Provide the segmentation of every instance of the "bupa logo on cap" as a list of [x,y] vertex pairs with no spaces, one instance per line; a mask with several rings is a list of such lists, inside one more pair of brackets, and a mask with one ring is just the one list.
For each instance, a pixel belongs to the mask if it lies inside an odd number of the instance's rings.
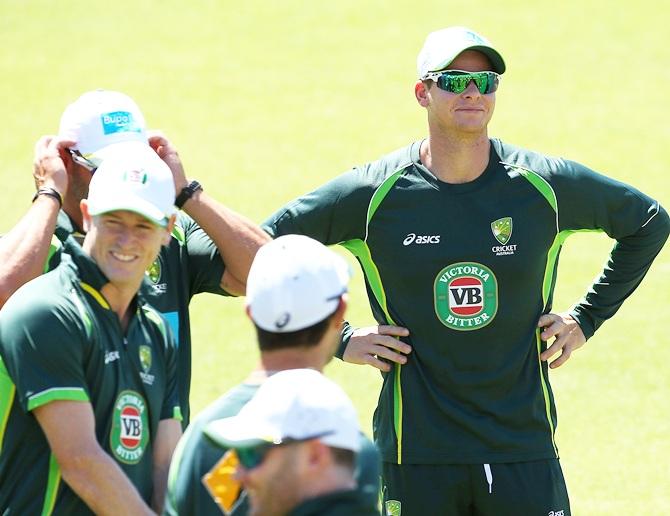
[[145,184],[148,179],[147,173],[142,170],[132,170],[125,172],[123,176],[123,180],[127,182],[134,183]]
[[104,134],[107,135],[122,132],[142,132],[142,129],[138,122],[134,119],[132,113],[125,111],[115,111],[117,112],[112,112],[101,115],[101,120]]
[[471,31],[466,31],[465,34],[466,39],[470,40],[475,43],[480,44],[486,44],[485,40],[482,37],[475,33]]

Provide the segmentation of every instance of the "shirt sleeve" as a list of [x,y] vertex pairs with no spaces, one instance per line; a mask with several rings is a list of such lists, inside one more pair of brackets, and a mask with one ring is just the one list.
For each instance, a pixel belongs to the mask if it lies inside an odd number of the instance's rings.
[[188,275],[191,295],[206,292],[222,295],[230,295],[220,286],[225,267],[224,262],[216,245],[205,231],[192,219],[185,214],[180,213],[176,230],[182,239],[181,243],[187,256],[185,271]]
[[84,359],[87,348],[86,330],[78,317],[66,306],[49,306],[42,296],[38,296],[34,283],[15,293],[0,313],[0,352],[9,374],[16,387],[17,397],[24,411],[30,411],[47,403],[58,400],[90,401],[85,379]]
[[160,420],[171,419],[183,420],[181,412],[179,400],[178,379],[177,354],[177,350],[174,337],[170,326],[168,322],[163,319],[164,331],[164,342],[166,358],[166,393],[161,412]]
[[666,241],[670,230],[670,220],[667,213],[659,203],[631,186],[599,174],[577,163],[566,161],[563,173],[557,174],[552,183],[557,195],[558,231],[601,230],[616,241],[605,266],[584,297],[572,309],[571,314],[577,321],[587,339],[591,337],[604,321],[613,316],[627,297],[637,288]]
[[269,217],[261,226],[274,238],[287,234],[300,234],[309,236],[325,244],[330,245],[353,239],[365,239],[368,208],[377,183],[366,167],[356,168],[334,179],[317,189],[292,201]]

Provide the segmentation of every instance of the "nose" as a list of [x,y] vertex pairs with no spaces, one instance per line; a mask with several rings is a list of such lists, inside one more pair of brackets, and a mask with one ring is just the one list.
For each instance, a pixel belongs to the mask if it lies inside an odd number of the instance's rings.
[[474,98],[478,97],[482,95],[477,86],[474,80],[470,80],[466,88],[463,92],[462,95],[466,97],[474,97]]
[[134,236],[132,231],[125,227],[119,229],[116,234],[116,241],[117,245],[122,246],[126,246],[131,244],[133,240]]
[[244,479],[246,478],[247,473],[247,469],[243,466],[240,464],[238,464],[235,471],[234,476],[235,480],[236,480],[241,483],[244,483]]

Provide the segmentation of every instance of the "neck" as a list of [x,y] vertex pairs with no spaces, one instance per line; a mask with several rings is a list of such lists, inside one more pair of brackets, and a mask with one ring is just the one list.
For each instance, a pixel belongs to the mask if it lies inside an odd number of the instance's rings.
[[274,372],[291,369],[310,368],[322,372],[325,362],[321,355],[324,353],[319,353],[319,346],[312,348],[294,348],[282,349],[275,351],[262,351],[257,372],[264,372],[268,376]]
[[116,313],[119,319],[121,326],[124,331],[127,329],[131,316],[131,304],[136,295],[139,288],[139,284],[136,289],[120,287],[111,283],[107,283],[99,290],[103,295],[109,304],[111,309]]
[[470,182],[474,180],[482,174],[488,165],[490,148],[490,142],[486,132],[473,136],[455,136],[431,130],[429,137],[421,144],[420,155],[422,163],[441,181],[454,184]]
[[83,217],[81,211],[80,204],[80,200],[76,198],[68,192],[65,196],[63,200],[63,204],[62,208],[74,224],[76,230],[83,232]]
[[302,494],[303,503],[307,500],[339,491],[356,489],[356,483],[350,471],[340,466],[333,466],[328,470],[317,476],[312,477],[311,481],[303,483],[304,488]]

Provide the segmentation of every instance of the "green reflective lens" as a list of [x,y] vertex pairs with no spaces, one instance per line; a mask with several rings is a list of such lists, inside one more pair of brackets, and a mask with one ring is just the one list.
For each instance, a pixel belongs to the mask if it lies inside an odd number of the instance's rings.
[[488,71],[476,72],[469,72],[453,70],[443,72],[427,77],[436,81],[438,88],[452,93],[459,94],[466,90],[470,82],[474,81],[476,86],[481,94],[488,94],[496,91],[499,83],[499,76],[497,73]]
[[239,448],[235,450],[240,463],[245,469],[252,469],[258,466],[264,460],[265,456],[271,447],[271,445],[260,445],[260,446],[245,448]]

